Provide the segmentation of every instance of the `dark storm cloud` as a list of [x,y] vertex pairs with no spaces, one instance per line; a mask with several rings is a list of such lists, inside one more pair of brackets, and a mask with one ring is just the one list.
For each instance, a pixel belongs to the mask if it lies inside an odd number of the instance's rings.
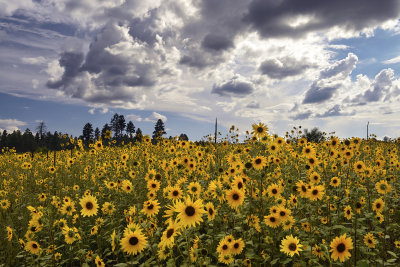
[[355,115],[355,111],[351,112],[343,112],[341,107],[338,103],[331,108],[329,109],[325,112],[321,114],[317,114],[316,117],[321,118],[337,116],[348,116]]
[[79,69],[83,61],[84,57],[83,53],[67,52],[65,52],[60,55],[59,64],[62,67],[64,67],[64,72],[60,80],[56,81],[48,81],[46,85],[50,88],[54,88],[52,89],[58,88],[69,85],[73,80],[79,73]]
[[313,65],[307,63],[303,61],[299,61],[293,58],[287,57],[278,59],[270,59],[266,60],[260,65],[259,70],[264,74],[274,79],[282,79],[287,77],[292,76],[298,75],[302,73]]
[[235,79],[229,81],[218,86],[214,85],[211,93],[217,94],[221,96],[245,96],[251,94],[254,90],[253,85],[247,82],[238,81]]
[[306,93],[304,100],[303,99],[303,104],[317,103],[321,103],[325,101],[330,99],[339,87],[338,85],[328,86],[321,86],[317,84],[319,83],[313,83],[310,88]]
[[212,34],[207,34],[204,38],[202,42],[202,47],[208,49],[214,50],[216,51],[225,50],[231,47],[233,47],[233,42],[229,39],[223,36],[214,34],[210,33]]
[[[368,27],[374,27],[381,23],[398,17],[400,8],[399,0],[386,0],[383,5],[382,0],[354,0],[350,1],[346,0],[329,1],[311,0],[304,1],[292,0],[283,0],[279,1],[271,0],[253,0],[249,7],[246,15],[244,16],[243,21],[250,24],[260,35],[266,38],[271,37],[300,37],[310,32],[332,28],[334,26],[339,26],[347,30],[354,30],[358,31]],[[312,17],[310,21],[302,25],[295,27],[291,27],[288,23],[289,20],[299,16],[307,16]]]

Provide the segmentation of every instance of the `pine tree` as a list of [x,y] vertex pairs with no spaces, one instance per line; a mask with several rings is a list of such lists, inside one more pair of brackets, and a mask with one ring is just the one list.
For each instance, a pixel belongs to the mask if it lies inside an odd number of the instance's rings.
[[141,142],[142,140],[143,135],[141,130],[139,127],[136,131],[136,135],[134,139],[136,141],[137,141]]
[[160,119],[159,118],[155,125],[155,130],[154,130],[152,138],[153,138],[154,142],[158,142],[156,140],[161,137],[162,137],[162,135],[166,134],[164,124],[162,120]]
[[111,127],[106,123],[103,127],[101,132],[101,136],[103,140],[107,131],[111,131]]
[[99,139],[100,135],[100,131],[98,127],[97,126],[94,132],[94,137],[97,141]]
[[129,135],[130,136],[130,140],[134,139],[133,138],[133,134],[135,133],[135,127],[132,121],[129,121],[126,127],[126,131]]
[[91,123],[86,123],[84,127],[83,128],[83,133],[82,135],[84,143],[88,146],[91,139],[93,139],[94,135],[92,134],[94,133],[93,128]]

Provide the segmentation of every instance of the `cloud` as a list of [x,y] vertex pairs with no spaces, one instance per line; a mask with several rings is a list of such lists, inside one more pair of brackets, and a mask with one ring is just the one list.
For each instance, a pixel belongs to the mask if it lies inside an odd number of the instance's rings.
[[349,74],[350,75],[354,69],[358,61],[358,57],[353,53],[349,53],[346,58],[335,62],[330,66],[320,71],[318,79],[313,82],[308,90],[305,95],[303,100],[303,104],[320,103],[324,102],[332,98],[333,96],[343,84],[344,80],[349,78]]
[[0,119],[0,129],[1,131],[5,130],[10,131],[19,130],[21,126],[23,126],[27,124],[28,123],[15,119]]
[[304,37],[307,33],[338,28],[344,31],[361,31],[367,28],[373,28],[399,16],[400,6],[397,0],[387,0],[383,6],[379,0],[359,0],[349,1],[345,0],[331,1],[325,1],[313,0],[305,2],[296,0],[276,1],[253,0],[250,5],[247,12],[242,20],[247,23],[260,34],[263,38],[288,37]]
[[211,93],[220,95],[221,96],[245,96],[250,94],[254,91],[254,87],[253,86],[250,82],[244,81],[241,80],[236,77],[234,77],[234,78],[227,82],[223,83],[219,85],[214,85],[212,90]]
[[395,64],[400,63],[400,56],[398,56],[391,59],[387,60],[386,60],[381,63],[385,64]]
[[393,96],[397,96],[399,93],[399,87],[393,84],[394,80],[394,73],[393,69],[384,69],[379,72],[371,83],[370,87],[362,93],[355,96],[351,101],[351,102],[360,104],[364,103],[381,101],[388,101]]
[[317,118],[321,118],[337,116],[351,116],[356,114],[355,111],[349,112],[343,112],[341,106],[338,104],[334,105],[334,106],[323,113],[321,114],[317,114],[316,116]]
[[128,114],[130,115],[126,115],[126,119],[130,121],[138,121],[138,122],[142,121],[142,120],[141,116],[134,114]]
[[144,121],[153,122],[154,122],[154,123],[158,121],[158,119],[160,119],[165,123],[167,121],[167,117],[164,115],[160,114],[156,112],[152,112],[152,114],[148,117],[144,119]]
[[36,65],[48,63],[47,62],[46,58],[42,57],[44,56],[38,56],[40,57],[25,57],[21,58],[21,62],[27,64],[32,64]]
[[67,52],[65,52],[60,55],[59,65],[64,68],[64,72],[60,80],[57,80],[53,81],[49,80],[46,84],[48,87],[54,89],[62,87],[65,88],[70,84],[79,73],[79,68],[80,68],[84,58],[83,53]]
[[214,50],[216,51],[225,50],[231,47],[233,47],[233,43],[232,40],[228,39],[227,37],[210,33],[205,36],[202,42],[202,47],[208,49]]
[[313,66],[312,64],[308,63],[303,60],[298,60],[294,58],[288,57],[284,57],[282,58],[268,59],[262,62],[259,69],[262,73],[274,79],[282,79],[291,76],[295,76],[301,74],[309,68]]
[[245,106],[248,108],[256,109],[260,108],[260,106],[259,102],[255,101],[252,101]]
[[292,119],[295,120],[304,120],[309,118],[312,114],[312,112],[311,111],[307,111],[305,112],[299,113],[295,115],[289,117]]

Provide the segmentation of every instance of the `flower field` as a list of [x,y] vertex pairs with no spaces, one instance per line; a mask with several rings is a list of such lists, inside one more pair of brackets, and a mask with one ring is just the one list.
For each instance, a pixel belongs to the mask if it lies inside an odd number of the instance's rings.
[[153,145],[149,137],[133,144],[118,146],[109,140],[98,140],[89,149],[82,147],[82,142],[71,140],[74,148],[56,152],[16,154],[10,149],[0,154],[0,266],[215,266],[219,265],[248,266],[400,266],[400,183],[399,142],[385,142],[355,138],[343,140],[333,137],[320,143],[308,143],[306,139],[277,137],[269,134],[265,124],[253,125],[252,136],[244,143],[225,141],[217,144],[163,139]]

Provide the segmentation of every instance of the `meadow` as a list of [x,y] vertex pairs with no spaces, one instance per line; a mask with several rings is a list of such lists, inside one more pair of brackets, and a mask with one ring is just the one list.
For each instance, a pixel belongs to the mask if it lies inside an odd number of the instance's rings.
[[69,140],[68,149],[56,152],[19,154],[9,148],[0,153],[0,266],[245,266],[400,266],[400,258],[399,141],[386,142],[356,138],[346,139],[331,137],[320,143],[312,143],[303,138],[287,138],[270,135],[265,124],[254,124],[249,137],[243,144],[236,141],[237,128],[230,128],[231,137],[216,144],[212,142],[196,143],[189,141],[162,139],[155,145],[148,136],[133,144],[118,145],[110,139],[98,140],[86,149],[81,141]]

